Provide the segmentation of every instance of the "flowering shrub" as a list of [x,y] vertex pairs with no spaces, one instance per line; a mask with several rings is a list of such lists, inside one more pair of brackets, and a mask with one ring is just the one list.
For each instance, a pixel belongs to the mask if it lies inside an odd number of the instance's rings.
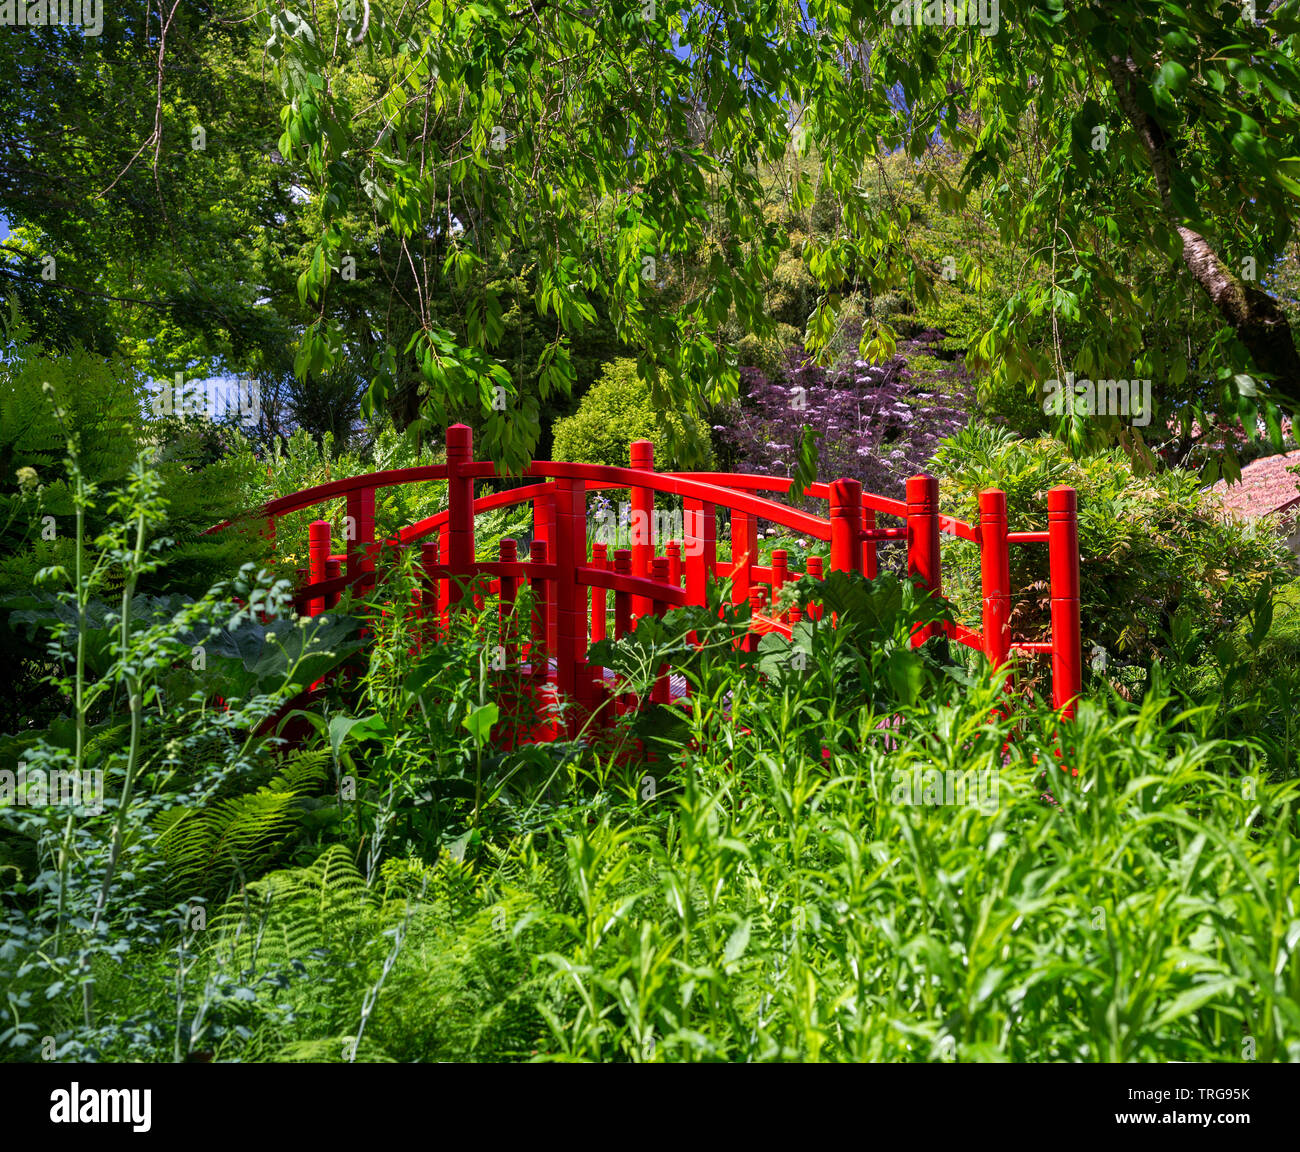
[[847,360],[829,369],[803,364],[803,350],[796,346],[788,350],[785,380],[773,380],[754,367],[741,370],[743,399],[729,415],[729,423],[713,427],[716,441],[728,448],[737,470],[767,475],[791,475],[795,466],[801,429],[809,425],[818,437],[818,480],[829,481],[842,477],[860,480],[865,490],[901,498],[907,477],[925,470],[941,439],[965,425],[971,396],[964,372],[914,370],[902,354],[876,366],[861,359]]

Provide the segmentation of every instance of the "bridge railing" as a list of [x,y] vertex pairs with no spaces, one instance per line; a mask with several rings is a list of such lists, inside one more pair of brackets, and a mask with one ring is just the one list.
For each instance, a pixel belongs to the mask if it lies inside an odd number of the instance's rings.
[[[587,663],[588,645],[607,636],[608,597],[613,594],[613,636],[629,633],[640,616],[687,604],[704,604],[709,577],[731,577],[733,601],[751,603],[754,630],[789,634],[799,615],[776,607],[782,585],[805,574],[791,569],[787,551],[773,550],[770,564],[760,563],[758,524],[762,520],[829,544],[829,568],[878,575],[878,546],[891,540],[906,545],[909,574],[933,594],[942,594],[940,539],[945,534],[976,543],[980,554],[982,607],[980,632],[958,625],[917,625],[911,643],[921,645],[939,627],[957,642],[984,652],[996,669],[1018,652],[1051,654],[1053,706],[1070,717],[1082,684],[1076,493],[1066,486],[1049,491],[1047,531],[1010,532],[1005,492],[991,488],[981,493],[977,526],[940,514],[937,478],[922,474],[908,478],[904,502],[865,492],[851,478],[810,485],[804,494],[830,504],[825,520],[762,494],[790,492],[792,480],[731,473],[664,473],[655,471],[651,442],[633,442],[630,468],[534,461],[523,473],[533,483],[475,498],[474,481],[500,476],[492,463],[474,463],[470,428],[457,424],[446,431],[446,465],[391,470],[336,481],[271,501],[258,511],[272,540],[279,517],[339,498],[345,500],[342,553],[333,552],[334,528],[324,519],[309,524],[308,563],[294,595],[299,611],[312,616],[336,605],[344,588],[373,588],[380,549],[419,547],[425,586],[418,612],[445,620],[477,579],[502,599],[503,618],[524,586],[533,591],[534,619],[521,647],[533,675],[554,676],[557,690],[589,710],[608,692],[603,670]],[[1051,593],[1049,641],[1019,641],[1011,635],[1010,547],[1048,544]],[[375,539],[375,497],[379,488],[431,479],[448,482],[448,507],[380,542]],[[520,558],[514,540],[504,540],[496,561],[476,561],[475,516],[485,511],[530,502],[533,532],[529,555]],[[615,489],[630,492],[630,548],[588,542],[587,495]],[[681,499],[682,531],[668,539],[654,510],[657,492]],[[717,508],[730,510],[731,559],[718,560]],[[824,576],[823,559],[813,555],[806,563],[807,574]],[[666,699],[667,677],[655,689],[656,698]]]

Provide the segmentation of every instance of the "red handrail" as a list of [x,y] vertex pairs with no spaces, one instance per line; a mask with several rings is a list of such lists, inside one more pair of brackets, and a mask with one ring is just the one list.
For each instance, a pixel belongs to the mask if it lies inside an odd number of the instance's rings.
[[[553,667],[558,690],[589,710],[604,687],[586,661],[588,643],[606,636],[606,594],[613,592],[614,636],[626,634],[638,617],[686,604],[704,604],[708,579],[731,576],[735,603],[753,603],[767,592],[769,608],[754,614],[754,629],[789,634],[794,620],[774,606],[781,585],[803,574],[788,569],[786,553],[775,551],[770,567],[757,563],[759,519],[830,544],[830,568],[876,574],[879,542],[906,539],[909,574],[934,595],[942,595],[940,540],[942,533],[976,543],[981,557],[982,632],[959,625],[917,625],[911,641],[917,646],[937,632],[985,653],[995,669],[1006,665],[1013,651],[1051,652],[1053,706],[1069,717],[1082,687],[1077,500],[1073,488],[1053,488],[1048,495],[1048,531],[1009,532],[1005,492],[991,488],[980,493],[976,527],[938,512],[938,480],[925,474],[909,478],[905,502],[863,492],[857,480],[842,479],[805,487],[805,497],[830,503],[825,519],[758,493],[789,494],[794,481],[735,473],[657,473],[650,441],[633,442],[630,467],[534,461],[519,476],[536,482],[475,498],[474,481],[502,476],[493,463],[472,461],[472,430],[456,424],[446,432],[447,463],[349,477],[272,500],[250,515],[265,519],[272,541],[277,518],[329,500],[346,498],[344,556],[330,556],[331,524],[321,519],[310,524],[309,566],[294,596],[300,611],[313,615],[336,604],[343,588],[367,588],[375,582],[375,492],[383,487],[428,480],[447,481],[448,508],[402,529],[385,544],[402,548],[423,541],[421,561],[427,588],[420,614],[443,619],[460,602],[471,581],[484,580],[508,602],[526,585],[534,591],[535,623],[528,650],[534,673]],[[1038,543],[1049,546],[1051,597],[1050,642],[1019,642],[1010,635],[1010,545]],[[504,541],[500,561],[476,561],[473,522],[478,513],[525,502],[533,505],[533,543],[528,559],[517,558],[514,541]],[[631,548],[612,552],[599,543],[588,554],[586,494],[611,489],[630,490]],[[677,496],[683,505],[681,539],[656,539],[655,493]],[[731,511],[731,561],[717,561],[716,508],[720,505]],[[877,514],[901,520],[899,527],[877,527]],[[807,570],[820,578],[823,563],[813,556]],[[659,680],[655,697],[664,696],[667,680]]]

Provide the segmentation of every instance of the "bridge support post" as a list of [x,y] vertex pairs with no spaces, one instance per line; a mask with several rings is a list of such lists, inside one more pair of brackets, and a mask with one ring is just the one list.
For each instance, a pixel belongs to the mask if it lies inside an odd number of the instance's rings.
[[[590,638],[593,643],[605,639],[607,630],[606,613],[606,589],[595,587],[591,588],[591,615]],[[592,544],[592,567],[604,571],[609,571],[608,548],[606,544],[597,542]]]
[[[874,580],[878,574],[878,542],[874,539],[864,538],[862,542],[862,572],[868,578]],[[875,531],[877,526],[875,509],[864,507],[862,517],[864,536]]]
[[702,605],[706,603],[708,577],[716,568],[716,509],[715,504],[687,497],[684,502],[684,533],[686,540],[685,558],[686,588],[689,603]]
[[1051,609],[1053,706],[1067,718],[1074,718],[1074,700],[1081,694],[1082,682],[1079,553],[1077,521],[1077,493],[1072,487],[1060,486],[1048,492],[1048,525]]
[[[530,675],[544,680],[547,673],[549,627],[548,623],[547,580],[533,575],[530,579],[530,590],[532,601],[531,637],[529,651]],[[531,545],[529,560],[532,565],[546,565],[548,558],[548,545],[545,541],[534,539]]]
[[445,562],[454,574],[448,589],[449,604],[454,608],[461,602],[467,585],[472,577],[471,570],[475,560],[474,525],[474,500],[473,479],[462,475],[460,470],[473,462],[472,430],[467,425],[457,424],[449,427],[446,433],[446,458],[448,470],[448,493],[449,507],[447,541],[448,549],[444,554]]
[[861,493],[861,484],[858,480],[840,478],[830,484],[830,570],[849,571],[860,571],[862,558],[861,539],[862,512]]
[[[308,571],[309,581],[313,584],[326,579],[328,558],[330,551],[331,524],[324,520],[315,520],[309,524],[309,567]],[[324,612],[324,598],[317,596],[310,600],[307,614],[313,617]]]
[[[619,639],[629,634],[632,628],[631,594],[616,587],[614,594],[614,638]],[[616,549],[614,556],[614,570],[617,575],[632,575],[632,555],[630,549]],[[613,714],[618,715],[624,712],[628,702],[627,694],[619,691],[619,686],[616,678],[613,695],[614,703]]]
[[432,570],[438,566],[440,561],[440,545],[438,541],[425,541],[420,544],[420,563],[422,571],[422,589],[417,594],[417,617],[420,621],[419,632],[424,641],[431,640],[438,632],[440,625],[440,607],[439,582],[432,574]]
[[[925,473],[908,478],[906,486],[908,555],[909,574],[933,595],[940,595],[942,590],[940,566],[940,537],[938,503],[938,479]],[[912,646],[917,648],[937,632],[933,625],[917,625],[912,634]]]
[[770,615],[775,620],[783,620],[783,615],[777,607],[781,589],[789,581],[788,558],[788,552],[783,549],[777,549],[772,552],[771,604],[772,608]]
[[[516,602],[520,579],[516,573],[503,571],[500,577],[500,617],[499,621],[500,639],[505,655],[506,669],[514,670],[518,659],[518,622],[515,616]],[[517,542],[511,538],[504,538],[499,543],[499,559],[502,564],[516,565],[518,561]]]
[[[651,573],[651,562],[655,553],[654,526],[654,490],[634,485],[630,491],[631,517],[630,525],[632,562],[632,574],[639,577],[649,577]],[[630,443],[629,454],[630,467],[637,470],[654,471],[654,456],[653,443],[648,440],[637,440]],[[651,612],[651,601],[646,597],[638,595],[633,597],[633,611],[638,618]]]
[[982,595],[982,625],[985,654],[995,670],[1003,666],[1010,657],[1010,584],[1007,500],[1005,492],[997,489],[985,489],[979,495],[979,523]]
[[[668,664],[662,664],[657,669],[657,675],[651,693],[651,702],[665,705],[671,703],[670,670]],[[651,572],[654,579],[664,583],[668,583],[668,561],[666,557],[652,557]],[[667,602],[655,599],[652,603],[652,611],[655,616],[662,617],[667,609]]]
[[[555,483],[555,513],[554,562],[557,566],[555,622],[558,643],[555,652],[558,690],[570,700],[589,707],[591,703],[590,680],[586,672],[587,605],[586,586],[578,582],[577,569],[586,565],[585,515],[586,485],[582,479],[557,479]],[[576,738],[582,719],[571,711],[568,726],[570,738]]]
[[737,605],[748,603],[750,590],[753,584],[752,569],[758,555],[757,518],[749,513],[733,510],[731,514],[731,548],[733,575],[732,602]]
[[373,546],[375,537],[375,488],[366,488],[348,493],[346,503],[346,570],[349,577],[354,578],[365,572],[374,572]]

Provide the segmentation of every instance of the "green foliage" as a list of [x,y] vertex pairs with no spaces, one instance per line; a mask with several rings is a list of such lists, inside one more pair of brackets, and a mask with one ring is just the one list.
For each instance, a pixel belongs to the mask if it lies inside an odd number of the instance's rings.
[[[655,407],[650,387],[638,376],[636,361],[621,358],[606,366],[601,378],[582,399],[577,413],[556,423],[554,431],[553,452],[557,460],[625,467],[629,464],[629,446],[637,438],[657,441],[656,466],[667,471],[688,464],[703,468],[713,460],[708,428],[700,419]],[[666,429],[670,444],[680,444],[680,457],[662,458]]]
[[[935,460],[945,511],[971,523],[978,522],[978,493],[989,486],[1006,490],[1012,531],[1041,530],[1046,527],[1046,492],[1055,485],[1070,485],[1078,491],[1082,623],[1085,659],[1094,645],[1143,669],[1152,656],[1172,654],[1169,636],[1175,616],[1181,615],[1191,626],[1197,640],[1186,656],[1211,645],[1247,613],[1260,586],[1293,578],[1294,562],[1278,537],[1266,528],[1223,516],[1215,498],[1204,493],[1194,475],[1178,469],[1141,474],[1119,448],[1075,458],[1055,440],[1021,441],[1005,432],[973,423],[944,444]],[[1023,605],[1011,624],[1017,638],[1039,639],[1049,619],[1046,557],[1042,545],[1012,547],[1012,597]],[[980,592],[977,551],[967,542],[955,541],[944,547],[945,588],[967,622],[978,628]]]

